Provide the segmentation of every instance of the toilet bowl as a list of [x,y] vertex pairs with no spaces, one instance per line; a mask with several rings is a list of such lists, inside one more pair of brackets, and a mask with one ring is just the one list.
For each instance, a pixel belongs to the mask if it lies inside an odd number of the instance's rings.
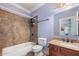
[[37,45],[36,45],[32,47],[34,53],[35,52],[40,52],[42,50],[43,46]]
[[42,56],[44,54],[42,52],[43,46],[39,45],[36,45],[32,47],[32,51],[34,52],[35,56]]
[[42,56],[43,54],[42,50],[45,45],[46,45],[47,39],[45,38],[38,38],[38,45],[34,45],[32,48],[33,53],[34,51],[35,56]]

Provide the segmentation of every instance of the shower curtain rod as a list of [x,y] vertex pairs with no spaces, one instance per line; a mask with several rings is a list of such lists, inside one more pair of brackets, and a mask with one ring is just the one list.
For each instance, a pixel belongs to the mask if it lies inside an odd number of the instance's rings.
[[[38,21],[38,23],[46,21],[50,20],[49,19],[45,19],[45,20]],[[31,19],[36,19],[34,18],[33,18]]]
[[50,20],[49,19],[45,19],[45,20],[38,21],[38,23],[46,21]]

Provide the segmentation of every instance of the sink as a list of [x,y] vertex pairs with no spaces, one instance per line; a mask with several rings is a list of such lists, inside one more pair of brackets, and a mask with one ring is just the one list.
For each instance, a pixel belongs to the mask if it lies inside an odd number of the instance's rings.
[[62,41],[61,43],[60,41],[58,45],[64,47],[72,49],[77,49],[79,52],[79,44],[77,43],[65,42]]

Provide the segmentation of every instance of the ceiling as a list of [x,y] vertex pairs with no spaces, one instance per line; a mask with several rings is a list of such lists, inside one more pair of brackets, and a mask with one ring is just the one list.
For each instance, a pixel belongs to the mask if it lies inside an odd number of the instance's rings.
[[43,3],[16,3],[17,6],[22,9],[28,12],[29,13],[30,13],[36,10],[45,4]]
[[[44,5],[46,5],[46,3],[15,3],[11,4],[18,8],[30,14],[31,13],[36,10],[43,6]],[[75,3],[68,5],[63,8],[60,8],[58,5],[58,3],[52,3],[52,5],[50,3],[48,4],[52,6],[49,7],[53,6],[53,9],[51,10],[55,10],[53,11],[57,13],[67,9],[69,9],[76,5],[79,5],[79,4]]]

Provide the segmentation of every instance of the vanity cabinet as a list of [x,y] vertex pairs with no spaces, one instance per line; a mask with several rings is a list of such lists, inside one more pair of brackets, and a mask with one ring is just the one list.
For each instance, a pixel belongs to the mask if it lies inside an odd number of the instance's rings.
[[49,53],[50,57],[51,55],[55,56],[60,55],[60,47],[59,46],[51,45],[50,43],[49,48]]
[[62,55],[65,56],[79,56],[79,51],[77,51],[70,49],[64,48],[62,46],[60,50]]
[[79,51],[74,50],[62,47],[56,45],[50,44],[49,45],[49,56],[79,56]]

